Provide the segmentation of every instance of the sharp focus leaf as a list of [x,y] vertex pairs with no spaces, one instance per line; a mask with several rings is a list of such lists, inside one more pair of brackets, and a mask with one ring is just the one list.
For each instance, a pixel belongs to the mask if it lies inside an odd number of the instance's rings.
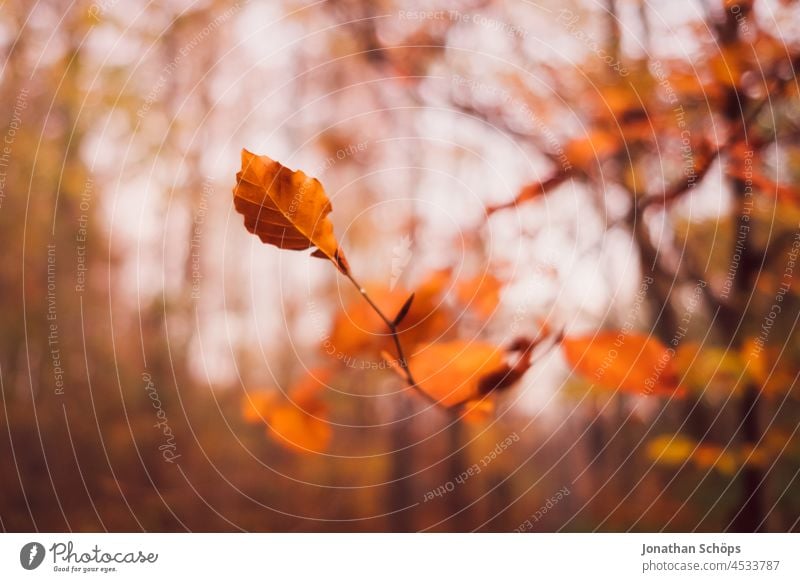
[[246,150],[242,150],[242,169],[236,175],[237,183],[233,190],[235,208],[243,215],[246,228],[266,243],[283,249],[303,250],[315,247],[314,256],[330,259],[344,273],[348,272],[347,262],[334,236],[332,224],[328,217],[332,207],[320,182],[300,171],[292,171],[266,156],[258,156]]

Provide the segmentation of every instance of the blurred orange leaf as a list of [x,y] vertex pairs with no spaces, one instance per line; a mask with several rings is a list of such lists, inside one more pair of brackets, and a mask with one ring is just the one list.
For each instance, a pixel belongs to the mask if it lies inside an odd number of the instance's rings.
[[320,396],[324,386],[331,374],[330,369],[318,368],[309,371],[295,384],[290,388],[283,398],[277,391],[248,394],[243,400],[242,411],[244,421],[255,424],[263,422],[267,424],[267,435],[283,446],[295,452],[320,452],[326,450],[332,435],[332,430],[327,420],[328,408]]
[[601,387],[639,394],[658,394],[679,395],[677,374],[675,373],[670,350],[654,337],[640,334],[611,331],[602,331],[593,335],[564,337],[561,344],[567,361],[576,371]]
[[242,418],[247,422],[253,424],[265,421],[265,415],[276,396],[271,392],[259,391],[247,394],[242,400],[241,407]]
[[453,407],[479,398],[497,388],[504,388],[510,385],[509,379],[517,380],[519,375],[505,363],[503,351],[496,346],[486,343],[457,340],[449,342],[428,345],[410,358],[409,367],[417,383],[418,388],[440,404],[446,407]]
[[497,308],[500,300],[500,294],[502,287],[502,283],[493,275],[489,273],[482,273],[474,277],[457,283],[455,289],[455,294],[457,299],[460,304],[471,310],[480,317],[485,319],[490,317]]
[[[329,355],[340,359],[351,358],[361,353],[377,354],[382,350],[389,349],[393,342],[385,323],[361,297],[357,297],[335,316],[331,333],[323,345],[323,350]],[[430,275],[415,291],[413,301],[409,304],[401,321],[397,323],[399,337],[404,347],[410,350],[417,344],[434,340],[447,330],[450,325],[450,319],[441,303],[441,296],[448,278],[437,271]],[[400,313],[407,304],[410,294],[408,290],[397,287],[393,289],[381,284],[366,284],[365,288],[373,301],[387,314]]]
[[269,434],[275,441],[292,450],[305,453],[312,452],[321,452],[326,449],[331,439],[332,433],[330,425],[326,422],[311,416],[291,405],[284,404],[274,411],[268,428]]
[[743,75],[747,68],[745,50],[753,50],[742,44],[735,44],[726,46],[719,47],[717,52],[710,57],[708,61],[712,75],[717,82],[728,87],[738,87],[741,83]]
[[566,156],[573,165],[584,171],[588,171],[596,161],[599,163],[618,152],[621,145],[619,136],[607,131],[598,129],[589,134],[587,137],[576,139],[568,143],[565,148]]
[[464,412],[461,419],[467,422],[474,423],[480,423],[484,422],[490,418],[494,411],[496,406],[493,399],[483,398],[479,400],[468,401],[464,405]]

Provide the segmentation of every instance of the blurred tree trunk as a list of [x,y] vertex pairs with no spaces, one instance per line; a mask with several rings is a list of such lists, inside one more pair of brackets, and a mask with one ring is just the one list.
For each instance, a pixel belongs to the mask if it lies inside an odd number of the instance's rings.
[[447,502],[448,526],[448,531],[465,532],[470,531],[474,526],[472,506],[468,507],[470,500],[468,493],[469,487],[466,483],[460,484],[455,480],[470,466],[466,443],[468,439],[465,423],[458,419],[457,413],[449,413],[448,418],[448,425],[446,429],[449,455],[447,465],[448,469],[446,474],[454,486],[453,490],[446,495]]
[[415,513],[412,507],[414,503],[412,487],[414,467],[411,429],[412,425],[409,419],[413,411],[410,400],[406,394],[400,394],[394,399],[397,412],[396,419],[391,425],[390,434],[391,468],[390,476],[391,484],[388,498],[389,504],[388,511],[391,512],[389,517],[390,531],[397,532],[408,532],[415,531],[416,527],[413,518]]
[[[750,294],[755,285],[757,275],[761,267],[761,260],[754,251],[750,223],[752,193],[741,179],[730,179],[738,215],[734,224],[733,241],[741,241],[741,259],[733,283],[735,294],[735,305],[740,307],[740,319],[733,330],[728,322],[726,333],[729,347],[741,350],[743,321],[746,317]],[[749,462],[741,470],[741,501],[731,524],[731,529],[738,532],[749,532],[762,531],[766,520],[764,499],[766,476],[761,468]],[[756,447],[763,435],[759,420],[759,387],[749,380],[741,398],[739,439],[743,447]],[[744,2],[741,7],[737,4],[727,5],[723,16],[716,28],[718,40],[723,47],[734,46],[740,42],[739,18],[747,18],[751,13],[752,6]],[[745,93],[733,86],[728,89],[727,106],[723,113],[732,128],[744,123],[744,141],[748,143],[751,100]],[[737,250],[735,246],[731,254],[731,264]]]

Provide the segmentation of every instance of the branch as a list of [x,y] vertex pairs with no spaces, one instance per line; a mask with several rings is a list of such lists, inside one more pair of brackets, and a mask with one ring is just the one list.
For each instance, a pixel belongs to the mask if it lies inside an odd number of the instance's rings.
[[399,337],[397,323],[393,320],[388,318],[368,294],[366,290],[353,276],[349,270],[342,272],[347,278],[358,290],[361,295],[364,299],[385,324],[389,330],[396,348],[399,365],[406,382],[410,388],[415,390],[429,401],[435,404],[438,402],[420,389],[413,377]]
[[634,205],[634,212],[643,210],[652,206],[665,206],[681,196],[704,178],[714,161],[743,138],[747,144],[754,143],[760,145],[762,140],[755,139],[752,143],[747,132],[748,128],[765,106],[771,103],[771,95],[782,90],[786,83],[782,78],[771,87],[767,91],[767,96],[758,102],[747,114],[743,115],[741,122],[730,138],[710,152],[702,165],[697,169],[695,174],[691,176],[686,176],[665,190],[663,196],[654,195],[641,198],[638,204]]
[[573,175],[573,171],[561,169],[556,173],[543,181],[530,184],[522,188],[520,192],[515,198],[508,202],[497,205],[487,207],[486,212],[490,215],[500,210],[514,207],[526,201],[542,196],[561,184]]
[[640,212],[652,206],[666,206],[681,196],[703,180],[714,162],[732,142],[729,142],[717,148],[709,154],[707,158],[701,166],[691,176],[687,175],[665,190],[662,196],[653,195],[641,198],[638,203],[633,206],[632,212]]
[[556,166],[561,164],[559,156],[550,150],[547,145],[537,138],[536,134],[520,131],[510,126],[506,121],[502,111],[498,106],[494,111],[489,111],[480,109],[468,104],[461,103],[456,98],[449,98],[450,107],[466,115],[483,122],[513,138],[523,140],[532,146],[543,156]]

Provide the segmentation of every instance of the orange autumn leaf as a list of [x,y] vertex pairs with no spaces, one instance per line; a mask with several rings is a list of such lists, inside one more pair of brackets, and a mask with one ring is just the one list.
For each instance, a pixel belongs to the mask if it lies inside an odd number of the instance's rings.
[[[381,350],[392,349],[393,342],[385,323],[362,297],[355,297],[335,318],[330,336],[323,342],[322,350],[329,355],[341,359],[353,357],[361,353],[378,354]],[[441,303],[441,297],[450,276],[436,270],[414,292],[414,297],[401,321],[397,325],[400,341],[409,351],[417,344],[433,341],[446,331],[451,324],[450,319]],[[391,289],[383,284],[367,284],[365,287],[371,299],[391,318],[397,316],[406,304],[411,294],[409,290],[398,288]]]
[[604,388],[646,395],[651,394],[679,395],[678,386],[678,377],[673,364],[671,351],[654,337],[641,334],[628,334],[616,331],[603,331],[593,335],[565,337],[561,345],[567,361],[575,370],[590,381]]
[[301,410],[309,414],[314,415],[319,413],[323,415],[327,413],[327,407],[320,397],[328,382],[333,375],[333,369],[324,367],[317,367],[306,371],[308,372],[292,385],[287,394],[287,398],[296,406]]
[[455,287],[455,294],[459,303],[479,316],[483,318],[489,318],[497,308],[500,300],[500,292],[502,288],[502,283],[493,275],[489,273],[482,273],[469,279],[458,282]]
[[747,62],[748,58],[748,52],[754,49],[743,44],[736,44],[719,47],[716,51],[708,60],[711,73],[715,81],[727,87],[737,87],[741,85],[743,75],[749,67]]
[[245,422],[253,424],[265,421],[265,415],[269,409],[275,398],[275,394],[271,392],[260,391],[248,394],[242,399],[241,406],[241,414]]
[[331,373],[329,369],[313,369],[290,388],[284,398],[277,392],[258,392],[245,396],[242,405],[242,414],[245,421],[252,424],[266,423],[268,436],[283,446],[295,452],[320,452],[325,450],[331,439],[332,431],[327,421],[328,407],[321,398],[321,393]]
[[618,152],[621,146],[619,137],[611,132],[597,129],[590,133],[587,137],[576,139],[568,143],[565,147],[565,153],[571,164],[584,171],[588,171],[595,162],[599,163]]
[[503,352],[500,348],[488,343],[457,340],[427,345],[409,359],[409,368],[419,389],[441,405],[447,407],[454,407],[479,398],[497,388],[505,388],[511,384],[510,379],[516,380],[520,376],[506,364]]
[[333,209],[320,182],[301,171],[292,171],[266,156],[258,156],[246,150],[241,150],[242,167],[236,176],[237,183],[233,190],[235,209],[243,215],[246,228],[265,243],[274,245],[282,249],[303,250],[316,247],[313,256],[330,259],[345,274],[348,270],[347,262],[333,234],[333,225],[327,216]]
[[291,450],[304,453],[315,452],[322,452],[327,448],[332,436],[332,429],[328,423],[307,414],[295,407],[283,406],[275,411],[268,428],[269,434],[275,441]]
[[471,423],[482,423],[489,419],[493,413],[496,406],[493,399],[485,398],[479,400],[468,401],[464,405],[464,410],[461,416],[461,420]]

